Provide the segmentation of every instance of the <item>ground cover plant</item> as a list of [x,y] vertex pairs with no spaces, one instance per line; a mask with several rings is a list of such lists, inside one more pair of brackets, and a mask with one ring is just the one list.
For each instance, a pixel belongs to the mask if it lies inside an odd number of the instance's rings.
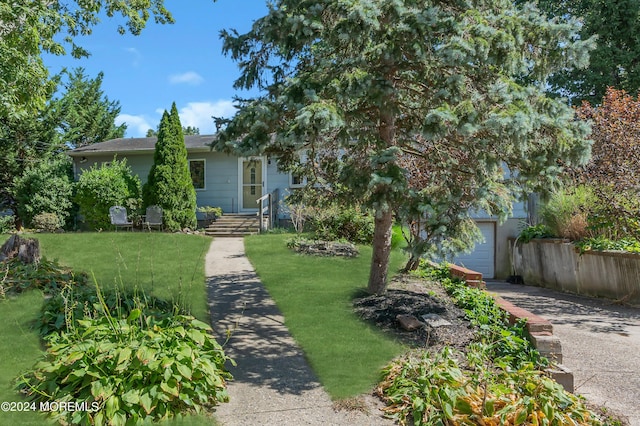
[[568,392],[541,371],[547,363],[525,338],[523,324],[508,325],[505,314],[488,294],[452,279],[446,269],[423,269],[419,272],[424,278],[439,280],[478,331],[478,339],[463,351],[456,350],[446,347],[435,353],[426,350],[412,352],[390,364],[384,371],[384,378],[377,390],[379,395],[387,402],[386,413],[402,424],[411,423],[417,425],[473,424],[492,425],[515,424],[556,425],[572,424],[587,425],[602,425],[598,417],[588,409],[582,399]]
[[[374,327],[361,321],[353,311],[352,304],[353,298],[365,290],[368,277],[371,247],[359,246],[360,254],[357,258],[329,258],[298,254],[286,247],[287,234],[268,234],[247,237],[245,247],[249,258],[263,283],[284,315],[286,324],[293,336],[303,349],[314,371],[325,388],[334,399],[351,397],[370,391],[378,379],[380,369],[394,357],[405,351],[406,347]],[[399,250],[393,253],[393,270],[398,270],[404,260],[404,254]]]
[[[53,394],[59,379],[68,381],[62,388],[78,402],[81,391],[88,389],[81,386],[76,395],[69,392],[72,385],[91,382],[80,378],[91,375],[91,361],[103,356],[115,355],[117,372],[109,375],[107,363],[102,363],[100,383],[117,390],[118,399],[112,399],[103,415],[117,425],[125,413],[130,419],[147,414],[149,401],[158,406],[163,404],[173,410],[187,405],[208,407],[213,403],[224,400],[225,396],[220,386],[227,376],[210,374],[212,365],[221,365],[223,354],[216,342],[209,337],[207,325],[191,316],[177,314],[191,312],[204,320],[208,320],[204,287],[203,256],[210,240],[203,237],[165,234],[114,234],[78,234],[42,235],[41,247],[45,256],[57,255],[91,272],[91,281],[103,280],[105,293],[91,297],[86,285],[64,287],[67,302],[84,302],[80,310],[90,314],[78,323],[79,312],[62,309],[63,316],[50,307],[61,300],[54,293],[43,306],[43,291],[37,288],[21,292],[17,297],[14,291],[1,301],[0,321],[13,327],[0,333],[2,340],[8,339],[0,348],[4,368],[0,370],[0,400],[5,401],[23,401],[13,389],[16,374],[34,365],[34,361],[42,355],[37,331],[39,324],[49,340],[48,356],[23,377],[23,385],[28,383],[36,388],[33,378],[46,376],[49,396],[58,401],[66,400],[63,394]],[[162,378],[171,371],[173,375],[165,380],[165,391],[155,392],[154,385],[134,387],[149,392],[127,393],[116,386],[127,373],[136,377],[143,368],[161,370]],[[42,424],[43,418],[35,412],[0,413],[0,422],[13,421],[17,424]],[[173,424],[211,424],[212,419],[206,415],[185,417],[178,415]],[[70,413],[57,412],[65,421],[84,420],[81,413],[75,413],[75,417],[64,417]],[[174,396],[177,377],[183,377],[189,384],[180,386],[182,391]],[[143,254],[140,247],[148,244],[158,250]],[[141,262],[159,263],[155,268],[142,267]],[[52,272],[45,270],[45,280],[35,280],[47,283]],[[105,317],[94,308],[102,304],[102,313],[113,312]],[[127,350],[118,346],[118,341],[129,349],[134,348],[127,358]],[[43,286],[55,293],[61,286]],[[20,355],[14,354],[16,343],[21,348]],[[84,355],[73,362],[65,362],[78,357],[78,351]],[[167,296],[171,302],[164,301],[158,296]],[[56,379],[55,371],[65,374]],[[154,415],[162,417],[160,408]]]

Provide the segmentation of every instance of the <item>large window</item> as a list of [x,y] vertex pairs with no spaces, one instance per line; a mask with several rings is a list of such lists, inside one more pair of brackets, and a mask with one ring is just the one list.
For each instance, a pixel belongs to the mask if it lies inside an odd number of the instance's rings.
[[197,160],[189,160],[189,167],[190,173],[194,188],[197,190],[205,189],[205,159],[199,159]]

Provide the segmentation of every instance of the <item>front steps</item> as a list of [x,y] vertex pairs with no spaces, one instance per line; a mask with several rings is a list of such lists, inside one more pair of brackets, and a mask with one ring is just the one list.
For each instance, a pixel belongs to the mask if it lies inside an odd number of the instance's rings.
[[258,216],[255,214],[223,214],[223,216],[219,217],[216,221],[211,223],[205,230],[205,234],[214,237],[236,237],[260,233],[260,224]]

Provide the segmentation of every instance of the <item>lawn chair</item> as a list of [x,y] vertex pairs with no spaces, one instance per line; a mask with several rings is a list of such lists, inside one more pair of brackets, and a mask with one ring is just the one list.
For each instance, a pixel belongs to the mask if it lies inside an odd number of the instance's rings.
[[128,219],[127,214],[126,208],[119,206],[113,206],[109,208],[109,212],[111,224],[115,227],[116,231],[120,228],[129,228],[131,231],[133,227],[133,222]]
[[146,208],[146,214],[144,218],[143,225],[151,231],[151,227],[156,227],[160,230],[164,229],[163,228],[163,211],[161,207],[156,205],[153,205]]

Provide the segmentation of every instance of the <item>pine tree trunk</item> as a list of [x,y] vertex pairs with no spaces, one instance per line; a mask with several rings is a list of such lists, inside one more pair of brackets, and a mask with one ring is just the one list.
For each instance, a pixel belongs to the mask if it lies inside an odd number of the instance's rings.
[[391,241],[393,218],[393,214],[391,210],[381,212],[376,212],[375,224],[373,242],[373,250],[368,288],[368,293],[378,295],[383,294],[386,290],[387,278],[391,249]]

